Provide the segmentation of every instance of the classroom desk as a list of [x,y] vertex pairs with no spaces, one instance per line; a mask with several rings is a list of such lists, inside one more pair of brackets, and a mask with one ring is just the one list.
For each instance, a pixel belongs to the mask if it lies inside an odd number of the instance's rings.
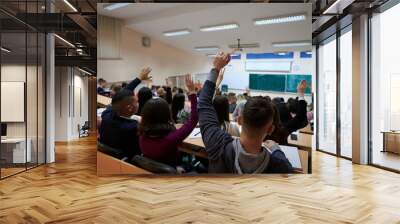
[[[4,138],[6,139],[1,139],[2,153],[2,158],[7,162],[5,163],[16,164],[21,164],[27,162],[31,162],[31,150],[32,142],[30,138],[24,139],[26,138]],[[26,148],[25,150],[25,143],[27,143]]]
[[97,102],[98,106],[105,107],[111,104],[111,100],[113,100],[109,97],[108,97],[101,95],[97,94]]
[[[186,138],[183,142],[178,148],[181,152],[183,152],[197,156],[203,158],[208,158],[207,152],[205,151],[205,147],[203,142],[201,138]],[[308,167],[309,162],[308,157],[309,159],[309,152],[305,150],[298,150],[300,160],[302,168],[302,170],[298,170],[299,173],[305,173],[309,172],[309,165]]]

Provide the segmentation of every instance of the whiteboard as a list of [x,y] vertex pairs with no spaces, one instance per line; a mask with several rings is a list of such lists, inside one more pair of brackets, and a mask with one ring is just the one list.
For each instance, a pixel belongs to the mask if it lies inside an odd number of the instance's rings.
[[249,73],[244,71],[244,69],[241,69],[239,66],[232,64],[227,65],[225,68],[224,78],[221,84],[222,85],[228,85],[229,90],[230,89],[234,89],[245,90],[249,85]]
[[24,96],[25,96],[25,82],[1,82],[1,122],[24,122],[24,104],[25,100]]

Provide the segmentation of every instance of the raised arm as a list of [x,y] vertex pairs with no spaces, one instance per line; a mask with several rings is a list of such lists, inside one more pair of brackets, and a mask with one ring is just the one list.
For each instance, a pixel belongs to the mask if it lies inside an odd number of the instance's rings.
[[188,137],[193,130],[196,126],[198,122],[197,100],[197,96],[195,90],[195,86],[192,79],[190,75],[186,75],[186,76],[185,80],[188,91],[188,97],[191,103],[191,109],[190,118],[184,123],[182,127],[175,131],[169,134],[167,137],[170,141],[178,142],[179,143],[183,141],[186,137]]
[[225,65],[229,63],[230,58],[230,54],[219,54],[214,60],[214,68],[210,72],[209,76],[205,82],[199,98],[199,119],[201,132],[203,140],[206,150],[208,153],[209,159],[217,159],[223,153],[223,149],[226,144],[232,141],[232,137],[224,131],[221,128],[218,121],[217,114],[213,106],[212,101],[214,94],[216,81],[218,77],[219,72]]
[[133,92],[134,90],[142,81],[151,80],[152,77],[150,76],[151,68],[147,67],[148,68],[143,68],[140,73],[138,77],[131,81],[125,88]]
[[297,88],[298,100],[296,110],[296,116],[287,122],[286,122],[285,126],[288,132],[291,133],[305,127],[308,123],[307,116],[307,104],[304,98],[304,94],[306,87],[307,89],[307,84],[305,80],[302,80],[299,84]]

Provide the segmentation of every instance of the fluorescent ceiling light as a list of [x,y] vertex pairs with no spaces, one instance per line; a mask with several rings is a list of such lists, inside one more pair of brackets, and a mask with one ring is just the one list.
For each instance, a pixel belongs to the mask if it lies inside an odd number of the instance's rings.
[[163,33],[165,37],[166,36],[173,36],[186,35],[191,33],[192,32],[188,29],[183,29],[181,30],[167,31]]
[[[212,58],[216,57],[216,54],[207,54],[208,57],[212,57]],[[231,54],[231,57],[236,57],[240,55],[241,54]]]
[[104,7],[105,10],[109,10],[109,11],[124,7],[129,5],[130,4],[132,3],[112,3],[114,4],[109,4]]
[[10,53],[12,51],[6,48],[2,47],[1,46],[1,51],[3,51],[7,53]]
[[209,46],[205,47],[196,47],[195,50],[200,51],[210,51],[219,50],[219,47],[217,46]]
[[65,4],[67,4],[74,12],[78,12],[78,10],[67,0],[63,0]]
[[239,25],[235,23],[230,24],[214,25],[213,26],[201,27],[200,30],[204,32],[216,31],[232,29],[235,29],[239,27]]
[[267,18],[259,19],[255,19],[254,21],[254,25],[263,25],[278,24],[289,23],[294,22],[303,21],[306,19],[306,15],[302,14],[300,15],[296,15],[284,16]]
[[62,41],[66,44],[74,48],[75,48],[75,45],[74,45],[65,39],[60,36],[56,34],[53,35]]
[[280,47],[296,47],[307,46],[311,46],[311,42],[309,41],[299,41],[297,42],[280,42],[272,43],[272,46],[277,48]]
[[89,75],[93,75],[91,73],[78,67],[78,71],[79,70],[84,73]]

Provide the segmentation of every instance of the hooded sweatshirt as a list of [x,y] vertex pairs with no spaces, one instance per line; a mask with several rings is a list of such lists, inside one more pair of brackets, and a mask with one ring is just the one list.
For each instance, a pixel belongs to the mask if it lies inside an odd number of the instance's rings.
[[209,173],[236,173],[240,174],[249,173],[288,173],[293,172],[293,168],[283,152],[277,147],[268,150],[265,146],[260,145],[261,151],[259,154],[253,154],[247,153],[241,144],[239,138],[234,138],[230,135],[221,129],[218,121],[217,114],[212,104],[212,100],[215,90],[215,82],[219,73],[214,69],[212,69],[206,81],[200,94],[198,107],[200,128],[203,140],[209,159]]

